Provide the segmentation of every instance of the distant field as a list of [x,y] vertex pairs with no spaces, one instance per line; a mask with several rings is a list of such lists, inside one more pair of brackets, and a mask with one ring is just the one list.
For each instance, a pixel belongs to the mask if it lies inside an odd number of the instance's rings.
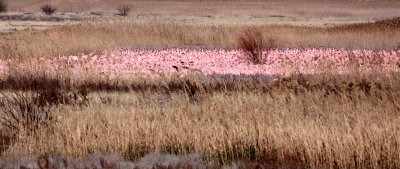
[[[379,20],[390,19],[400,15],[400,1],[316,1],[296,1],[292,0],[274,1],[125,1],[121,0],[113,1],[72,1],[14,0],[9,2],[9,12],[0,14],[0,32],[6,33],[0,36],[0,58],[21,58],[66,55],[95,52],[100,52],[106,49],[124,48],[137,49],[181,48],[208,49],[233,49],[237,47],[237,37],[248,28],[255,28],[260,30],[265,38],[272,37],[277,39],[278,48],[329,48],[389,50],[398,48],[400,44],[400,26],[399,19],[390,20],[377,24],[360,24],[365,22],[374,22]],[[40,6],[47,3],[54,5],[58,10],[53,16],[47,16],[40,13]],[[117,8],[124,5],[132,6],[132,11],[128,17],[117,16]],[[359,24],[354,26],[338,26],[336,25]]]
[[[56,1],[34,0],[13,0],[9,2],[9,15],[21,16],[35,21],[46,20],[44,16],[38,17],[37,15],[40,11],[40,6],[44,4],[51,4],[59,10],[53,16],[57,18],[73,18],[73,20],[84,20],[90,18],[98,18],[102,20],[111,18],[115,19],[120,17],[116,16],[118,8],[122,6],[129,6],[133,8],[130,14],[130,20],[152,20],[156,19],[166,21],[178,21],[184,23],[213,24],[217,23],[230,24],[243,24],[247,23],[260,24],[290,24],[312,26],[327,26],[337,24],[365,22],[375,20],[392,18],[400,15],[400,2],[385,0],[379,1],[323,0],[299,1],[293,0],[271,1],[273,0],[259,1],[223,0],[217,1],[204,0],[200,1],[188,0],[178,1],[170,0],[162,1],[152,0],[148,1],[142,0],[137,1],[119,0],[114,1],[112,0],[62,0]],[[19,19],[15,20],[12,19],[5,22],[0,21],[0,32],[13,32],[12,25],[18,25],[17,30],[33,29],[38,30],[52,26],[51,21],[49,26],[42,22],[30,23],[20,23]],[[25,24],[25,28],[20,26]],[[1,16],[0,20],[4,20]]]
[[60,0],[56,1],[46,0],[11,0],[9,6],[11,12],[38,12],[41,5],[45,3],[49,3],[59,8],[60,12],[104,12],[108,13],[116,12],[116,9],[122,5],[132,5],[134,14],[156,14],[179,15],[245,15],[256,16],[261,17],[274,16],[311,17],[309,18],[322,17],[334,17],[357,18],[384,18],[398,16],[400,13],[398,10],[400,6],[400,2],[395,0],[375,0],[377,1],[357,0],[282,0],[278,1],[272,0],[220,0],[216,1],[210,0],[136,0],[70,0]]

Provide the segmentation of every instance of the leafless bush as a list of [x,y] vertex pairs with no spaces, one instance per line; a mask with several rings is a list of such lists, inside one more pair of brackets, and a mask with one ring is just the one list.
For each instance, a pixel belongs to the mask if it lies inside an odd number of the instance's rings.
[[276,48],[277,47],[276,43],[276,39],[272,38],[268,38],[268,39],[269,40],[265,41],[260,30],[254,29],[248,29],[243,32],[243,33],[238,39],[238,47],[245,52],[249,60],[250,61],[254,64],[263,64],[266,62],[266,58],[264,57],[263,52],[264,50],[268,52]]
[[0,14],[2,12],[6,12],[7,11],[8,3],[4,0],[0,0]]
[[15,93],[13,94],[4,94],[0,99],[0,124],[4,129],[4,127],[10,130],[17,131],[21,128],[20,127],[29,131],[33,131],[39,127],[39,126],[46,125],[53,119],[51,112],[51,106],[42,106],[38,105],[37,101],[38,95],[35,93]]
[[128,16],[130,11],[131,11],[131,7],[127,5],[124,5],[119,8],[118,9],[118,13],[119,11],[118,15],[123,16]]
[[46,4],[42,6],[41,7],[42,12],[46,14],[47,15],[52,15],[57,9],[57,8],[51,5],[47,4]]
[[0,98],[0,123],[1,127],[14,131],[18,131],[21,127],[26,130],[31,132],[35,130],[39,127],[43,125],[47,126],[53,118],[51,111],[52,108],[62,104],[80,105],[85,104],[85,105],[89,102],[87,96],[88,93],[85,91],[68,91],[60,89],[54,88],[49,88],[36,91],[21,92],[17,92],[9,94],[3,94]]

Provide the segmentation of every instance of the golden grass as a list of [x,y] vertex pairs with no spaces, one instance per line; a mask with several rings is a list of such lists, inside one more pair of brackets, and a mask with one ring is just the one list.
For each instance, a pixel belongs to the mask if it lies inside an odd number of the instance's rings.
[[0,58],[22,58],[65,55],[95,52],[106,49],[125,48],[137,49],[140,48],[152,49],[167,48],[191,48],[232,49],[237,47],[237,38],[241,35],[243,31],[249,28],[258,29],[267,40],[270,37],[277,39],[278,48],[325,47],[353,49],[357,48],[380,49],[393,49],[398,47],[400,43],[400,38],[399,19],[382,21],[382,23],[356,24],[347,26],[339,26],[332,28],[318,28],[298,26],[282,25],[200,25],[193,24],[153,22],[137,23],[128,20],[118,21],[90,22],[77,25],[70,25],[37,32],[25,32],[0,36]]
[[[150,152],[157,151],[168,153],[200,153],[210,160],[216,160],[220,163],[228,164],[233,160],[255,161],[260,163],[318,168],[398,168],[400,147],[400,108],[399,104],[400,94],[397,85],[400,81],[398,74],[387,76],[378,75],[364,76],[352,75],[342,76],[326,74],[312,76],[296,75],[270,83],[262,83],[258,81],[230,82],[240,87],[226,89],[215,87],[220,85],[215,81],[205,81],[203,77],[193,77],[186,79],[161,79],[149,81],[137,79],[130,83],[137,84],[127,92],[115,92],[93,91],[89,93],[87,106],[75,104],[62,104],[53,108],[54,119],[49,126],[42,126],[33,133],[22,129],[18,131],[7,149],[2,157],[17,157],[48,153],[81,157],[94,153],[119,153],[130,159],[136,159]],[[2,94],[12,95],[13,91],[9,91]]]

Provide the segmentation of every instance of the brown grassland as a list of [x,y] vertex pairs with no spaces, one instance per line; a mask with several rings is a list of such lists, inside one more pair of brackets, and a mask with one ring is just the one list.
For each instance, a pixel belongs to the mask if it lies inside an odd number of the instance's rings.
[[312,18],[319,17],[331,17],[362,18],[388,18],[398,16],[400,12],[397,10],[400,6],[400,2],[395,0],[281,0],[277,1],[273,0],[186,0],[60,0],[56,1],[50,0],[13,0],[9,5],[9,11],[30,12],[35,12],[39,11],[41,5],[46,4],[50,4],[56,6],[60,12],[116,12],[116,9],[122,5],[128,5],[133,7],[133,13],[138,14],[187,15],[253,15],[264,17],[271,15],[282,16],[303,16]]
[[237,38],[241,35],[244,30],[251,28],[261,30],[262,36],[266,39],[270,37],[277,39],[277,46],[282,49],[287,48],[332,48],[388,50],[400,48],[400,18],[395,18],[371,23],[347,25],[325,28],[284,25],[190,25],[175,23],[159,23],[155,22],[141,23],[136,23],[128,21],[88,22],[83,24],[64,26],[38,32],[25,32],[14,34],[4,35],[0,37],[0,58],[25,58],[49,56],[54,56],[98,52],[107,49],[124,48],[139,49],[181,48],[204,49],[233,49],[237,47]]
[[[121,154],[127,160],[135,161],[152,152],[181,155],[195,153],[201,156],[201,160],[214,162],[209,168],[218,168],[236,162],[242,162],[241,168],[400,168],[400,74],[395,72],[387,74],[377,71],[369,76],[355,71],[345,75],[332,74],[327,67],[322,73],[314,75],[294,74],[288,77],[274,76],[215,76],[195,75],[187,77],[166,77],[154,79],[136,78],[118,78],[111,80],[105,76],[89,74],[71,78],[66,71],[55,75],[25,70],[10,70],[6,77],[0,79],[0,169],[3,159],[15,159],[37,155],[82,158],[94,154]],[[400,1],[296,1],[252,1],[148,1],[72,1],[16,0],[8,6],[10,11],[36,12],[42,3],[50,3],[59,7],[60,11],[84,12],[91,11],[112,11],[122,4],[133,5],[133,14],[154,13],[161,15],[203,15],[209,13],[214,17],[222,15],[241,15],[264,16],[277,15],[299,17],[326,17],[380,19],[374,22],[339,25],[327,27],[284,25],[262,23],[252,24],[231,24],[152,20],[136,22],[132,17],[81,22],[43,30],[0,34],[0,59],[25,59],[44,56],[75,55],[119,48],[140,49],[180,48],[201,49],[238,49],[238,38],[249,28],[259,30],[263,39],[275,38],[277,48],[330,48],[391,50],[400,48]],[[191,165],[175,168],[198,168]]]
[[[267,82],[255,79],[238,81],[233,79],[219,80],[209,77],[200,76],[184,78],[113,80],[94,78],[71,79],[60,75],[53,77],[37,73],[13,73],[13,77],[4,80],[1,85],[3,92],[0,103],[3,114],[2,124],[3,156],[12,158],[37,154],[55,154],[66,156],[82,157],[94,153],[119,153],[131,160],[135,160],[150,152],[157,152],[179,154],[198,153],[208,160],[214,160],[221,164],[228,164],[233,161],[257,162],[261,165],[294,168],[399,168],[400,134],[399,76],[395,74],[384,76],[380,75],[360,76],[355,73],[350,75],[337,75],[325,74],[309,76],[305,75],[296,75]],[[18,122],[13,119],[10,112],[14,113]]]
[[[378,20],[399,17],[400,2],[387,0],[379,1],[293,1],[289,0],[279,1],[130,1],[70,1],[16,0],[9,4],[10,11],[37,12],[44,3],[54,4],[60,12],[91,12],[102,11],[107,13],[107,9],[114,13],[123,4],[132,6],[132,16],[125,19],[98,19],[80,22],[42,31],[24,32],[0,35],[0,58],[19,58],[53,56],[97,52],[107,49],[124,48],[144,48],[148,49],[167,48],[191,48],[232,49],[237,47],[236,39],[246,28],[253,27],[260,30],[265,38],[273,36],[276,40],[279,48],[320,47],[327,47],[351,49],[357,48],[382,50],[393,49],[400,47],[400,27],[399,19],[388,20],[376,24],[372,23],[360,24],[356,26],[313,27],[313,25],[329,24],[330,20],[323,20],[327,18],[339,18],[340,23]],[[311,22],[311,26],[294,26],[289,23],[296,23],[296,19],[308,24],[308,20],[316,20]],[[167,19],[163,16],[168,16],[181,19]],[[268,22],[281,23],[278,25],[272,25]],[[248,22],[255,18],[254,22]],[[57,22],[48,22],[54,24]]]

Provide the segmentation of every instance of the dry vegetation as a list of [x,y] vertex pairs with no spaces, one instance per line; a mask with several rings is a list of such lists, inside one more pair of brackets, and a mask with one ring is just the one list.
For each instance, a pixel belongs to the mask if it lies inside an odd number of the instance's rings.
[[47,15],[52,15],[57,9],[57,8],[52,6],[48,4],[46,4],[42,6],[41,7],[42,12],[46,14]]
[[64,55],[86,53],[101,51],[105,49],[126,48],[130,48],[134,49],[141,48],[153,49],[166,48],[191,48],[232,49],[237,47],[237,39],[246,29],[255,29],[259,31],[266,40],[273,36],[276,40],[276,44],[278,48],[298,48],[309,47],[314,48],[327,47],[351,49],[365,48],[370,49],[394,49],[400,46],[400,25],[399,18],[376,22],[374,23],[358,24],[339,26],[331,28],[322,28],[282,25],[242,25],[188,25],[180,23],[160,23],[154,22],[142,23],[138,23],[127,21],[89,22],[84,24],[65,26],[39,32],[26,32],[0,36],[0,58],[21,58]]
[[[259,30],[255,30],[249,29],[244,31],[243,35],[241,35],[238,39],[238,48],[242,49],[246,54],[248,60],[249,60],[254,64],[265,64],[266,62],[265,55],[268,55],[268,52],[275,49],[277,47],[276,45],[276,41],[275,39],[270,37],[268,40],[264,40],[262,34]],[[263,52],[267,52],[267,53],[263,53]]]
[[122,6],[118,8],[118,12],[120,16],[128,16],[131,10],[131,7],[128,5],[122,5]]
[[[234,77],[206,77],[200,76],[184,78],[115,80],[111,81],[98,77],[73,79],[60,75],[53,77],[38,73],[30,74],[13,73],[13,77],[4,80],[0,86],[3,91],[1,97],[2,103],[12,103],[7,106],[15,112],[34,111],[44,108],[51,108],[51,117],[33,129],[22,124],[12,128],[2,125],[3,157],[16,157],[47,153],[80,157],[95,153],[122,153],[126,159],[135,160],[151,152],[157,152],[177,154],[197,153],[220,164],[228,164],[238,160],[278,166],[322,168],[398,168],[400,147],[400,108],[398,104],[400,97],[399,87],[400,79],[399,74],[361,76],[354,74],[341,76],[328,74],[311,76],[297,75],[276,80],[259,77],[240,77],[248,80],[239,80]],[[36,109],[23,109],[19,106],[13,107],[14,103],[27,105]],[[2,121],[7,118],[7,111],[2,111]]]
[[[113,20],[94,22],[87,22],[77,25],[69,25],[38,32],[25,32],[0,35],[0,58],[21,58],[64,55],[86,53],[107,49],[124,48],[147,48],[151,49],[176,47],[183,48],[218,48],[231,49],[237,46],[237,38],[247,29],[258,29],[266,40],[273,35],[279,48],[322,47],[345,48],[391,49],[400,47],[400,29],[399,19],[387,20],[374,24],[362,24],[329,28],[282,25],[269,25],[260,19],[255,25],[213,23],[208,21],[204,23],[190,22],[191,16],[211,18],[218,18],[222,16],[249,16],[251,18],[287,18],[283,21],[302,19],[323,18],[339,18],[353,20],[364,20],[384,18],[392,18],[399,15],[400,1],[316,1],[293,1],[289,0],[281,1],[223,1],[219,2],[207,1],[126,1],[122,0],[116,1],[74,1],[14,0],[9,5],[9,11],[37,12],[43,4],[49,4],[55,7],[61,12],[73,11],[78,12],[111,12],[124,15],[132,8],[133,12],[132,17],[137,18],[142,15],[163,15],[177,17],[183,15],[185,19],[175,22],[164,22],[156,17],[144,23],[131,18],[121,20]],[[246,18],[242,18],[235,21],[246,22]],[[225,22],[230,22],[229,17]],[[223,4],[224,10],[220,10]]]
[[8,4],[7,1],[3,0],[0,0],[0,13],[4,12],[8,12],[7,11]]
[[[289,77],[249,76],[207,76],[197,75],[183,78],[169,77],[154,79],[120,77],[112,80],[105,76],[88,74],[71,77],[67,71],[50,74],[13,69],[5,78],[0,78],[0,157],[10,159],[38,155],[37,162],[44,160],[46,165],[61,165],[96,166],[114,168],[121,163],[139,168],[152,162],[151,168],[221,167],[240,160],[249,164],[241,167],[305,168],[400,168],[400,73],[363,75],[356,71],[346,75],[331,74],[327,68],[324,74],[312,75],[295,74]],[[341,25],[333,27],[312,27],[287,25],[201,24],[153,21],[136,22],[128,19],[90,22],[63,26],[42,31],[0,35],[0,59],[23,59],[35,57],[66,55],[97,52],[107,49],[124,48],[139,49],[181,48],[204,49],[233,49],[238,47],[247,51],[254,64],[263,63],[261,50],[277,48],[300,48],[391,49],[400,48],[400,18],[386,19],[371,23]],[[397,16],[400,5],[399,1],[299,1],[293,5],[293,1],[200,1],[148,1],[86,1],[51,1],[51,5],[57,6],[60,12],[71,11],[79,12],[105,10],[118,12],[120,4],[131,5],[135,14],[148,10],[152,13],[165,14],[215,15],[290,16],[304,16],[359,18],[384,18]],[[9,5],[10,11],[38,11],[41,5],[50,2],[43,0],[14,0]],[[186,155],[160,159],[172,159],[179,161],[172,164],[164,161],[150,160],[143,156],[153,152],[172,154],[197,154],[195,160],[187,160]],[[106,157],[84,162],[74,161],[63,157],[84,158],[96,154],[115,154],[123,155],[114,162],[107,162]],[[9,165],[0,158],[0,168]],[[126,164],[124,160],[139,161],[133,164]],[[226,10],[219,10],[223,4]],[[160,8],[155,12],[154,5]]]
[[246,15],[262,17],[273,15],[278,17],[283,16],[298,17],[296,16],[307,17],[327,17],[362,18],[385,18],[397,16],[400,14],[398,10],[400,6],[400,2],[395,0],[378,0],[374,1],[366,0],[359,1],[353,0],[282,0],[278,1],[272,0],[221,0],[217,1],[211,0],[156,0],[103,0],[99,1],[95,0],[60,0],[56,1],[46,0],[13,0],[10,4],[10,11],[37,12],[43,4],[48,3],[61,8],[59,10],[65,12],[86,12],[90,11],[105,12],[117,12],[116,9],[122,5],[132,5],[135,9],[135,13],[149,14],[184,15]]

